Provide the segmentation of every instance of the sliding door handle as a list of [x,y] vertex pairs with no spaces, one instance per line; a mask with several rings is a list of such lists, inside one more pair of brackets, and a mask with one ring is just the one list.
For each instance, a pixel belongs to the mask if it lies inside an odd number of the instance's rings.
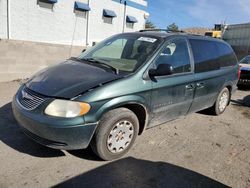
[[204,83],[197,83],[196,86],[198,88],[203,88],[204,87]]

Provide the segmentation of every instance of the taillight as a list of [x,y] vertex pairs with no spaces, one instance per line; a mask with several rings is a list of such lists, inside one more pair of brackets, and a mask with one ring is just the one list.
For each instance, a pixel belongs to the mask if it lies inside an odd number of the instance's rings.
[[241,66],[239,66],[238,69],[238,79],[240,79],[241,70]]

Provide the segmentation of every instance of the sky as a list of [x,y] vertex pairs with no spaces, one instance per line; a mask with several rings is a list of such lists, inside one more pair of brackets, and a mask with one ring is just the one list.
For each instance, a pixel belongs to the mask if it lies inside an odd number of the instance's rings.
[[228,24],[243,23],[250,22],[250,0],[148,0],[148,11],[150,14],[149,20],[155,24],[159,28],[165,29],[169,25],[172,23],[176,23],[181,29],[185,28],[194,27],[204,27],[213,28],[215,23],[222,23],[226,22]]

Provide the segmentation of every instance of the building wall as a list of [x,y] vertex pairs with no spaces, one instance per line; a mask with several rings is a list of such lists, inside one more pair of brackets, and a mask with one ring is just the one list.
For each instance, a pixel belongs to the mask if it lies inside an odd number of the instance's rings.
[[83,49],[84,48],[80,46],[76,46],[72,47],[68,45],[63,45],[43,43],[23,41],[17,40],[5,40],[1,39],[0,42],[0,82],[11,81],[17,79],[21,79],[28,78],[38,71],[48,66],[59,63],[67,59],[72,56],[78,56]]
[[57,44],[71,44],[73,39],[73,45],[85,45],[86,31],[85,27],[86,25],[86,18],[79,16],[73,12],[74,1],[70,0],[58,1],[53,7],[53,9],[44,7],[43,4],[37,4],[37,1],[33,0],[10,0],[10,38],[16,40],[32,41],[39,42],[43,42]]
[[131,29],[125,26],[125,32],[131,32],[140,30],[144,28],[145,24],[145,19],[144,17],[145,11],[137,9],[136,8],[127,6],[127,15],[135,17],[138,21],[138,23],[135,23],[133,29]]
[[[10,39],[27,41],[51,43],[54,44],[77,45],[86,46],[88,44],[92,45],[93,42],[98,42],[114,34],[123,32],[123,23],[125,26],[124,31],[134,31],[142,29],[144,27],[145,21],[144,17],[145,11],[140,9],[141,7],[146,8],[147,2],[143,0],[126,0],[128,1],[126,9],[126,15],[137,17],[138,23],[134,23],[134,28],[132,29],[126,27],[126,23],[124,23],[124,5],[122,1],[118,0],[89,0],[90,9],[92,10],[88,12],[89,16],[88,33],[89,31],[88,39],[86,38],[87,26],[87,20],[88,16],[84,17],[84,15],[74,12],[74,6],[75,0],[59,0],[52,8],[46,4],[40,3],[36,0],[9,0],[10,8],[9,7]],[[7,38],[7,0],[0,0],[0,38]],[[108,9],[113,11],[118,15],[113,20],[113,24],[103,23],[103,9]],[[76,0],[87,4],[88,0]]]
[[[148,5],[145,0],[126,0],[130,3],[126,8],[126,15],[134,16],[138,20],[133,29],[127,28],[124,19],[124,4],[117,0],[89,0],[90,4],[91,11],[89,11],[88,38],[87,35],[87,17],[80,13],[74,11],[74,0],[59,0],[52,8],[46,4],[37,4],[37,0],[9,0],[9,34],[10,38],[7,40],[8,36],[7,31],[7,0],[0,0],[0,82],[23,78],[27,78],[43,68],[60,62],[72,56],[78,55],[88,44],[91,45],[95,42],[98,42],[112,35],[123,32],[123,22],[125,25],[124,30],[126,32],[136,31],[142,29],[145,23],[144,16],[145,12],[144,8]],[[103,9],[108,9],[113,11],[118,15],[113,20],[112,24],[103,23]],[[88,0],[77,0],[86,4]]]
[[7,38],[7,1],[5,0],[0,0],[0,38]]
[[[126,5],[126,9],[125,18],[124,15],[124,4],[119,3],[119,1],[113,0],[106,0],[98,1],[92,0],[90,4],[91,7],[94,7],[92,11],[90,11],[90,20],[89,33],[90,31],[89,39],[89,43],[92,44],[92,42],[97,42],[103,40],[103,39],[115,34],[118,33],[126,32],[130,32],[137,31],[143,29],[145,24],[145,20],[144,16],[146,12],[145,10],[141,10],[131,6],[128,6],[131,4]],[[113,18],[113,24],[104,23],[102,17],[103,9],[114,10],[117,15],[117,17]],[[138,21],[138,23],[135,23],[133,29],[127,27],[126,24],[126,17],[127,15],[135,17]],[[135,1],[133,2],[137,2],[141,3],[145,8],[147,5],[146,1],[142,0],[139,0]]]
[[[96,0],[92,0],[91,2],[90,0],[90,7],[93,7],[91,11],[89,13],[90,18],[89,23],[89,43],[91,46],[92,42],[97,42],[117,33],[121,33],[122,32],[123,16],[123,5],[112,1],[113,0],[104,0],[100,1]],[[103,9],[106,9],[114,11],[117,15],[118,16],[113,18],[113,22],[112,24],[104,23],[103,20]]]

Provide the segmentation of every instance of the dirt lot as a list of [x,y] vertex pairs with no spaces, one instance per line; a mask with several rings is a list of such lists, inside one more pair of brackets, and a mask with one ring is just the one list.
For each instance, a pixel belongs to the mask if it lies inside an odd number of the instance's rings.
[[88,149],[69,152],[65,151],[53,150],[39,145],[28,139],[20,130],[12,115],[10,102],[19,85],[18,81],[8,83],[0,83],[0,187],[47,187],[52,186],[71,187],[74,185],[80,187],[228,187],[250,187],[250,90],[241,91],[237,91],[232,99],[232,103],[223,115],[217,117],[200,113],[196,113],[161,126],[148,130],[141,136],[137,140],[134,146],[127,156],[119,160],[111,162],[105,162],[101,161]]

